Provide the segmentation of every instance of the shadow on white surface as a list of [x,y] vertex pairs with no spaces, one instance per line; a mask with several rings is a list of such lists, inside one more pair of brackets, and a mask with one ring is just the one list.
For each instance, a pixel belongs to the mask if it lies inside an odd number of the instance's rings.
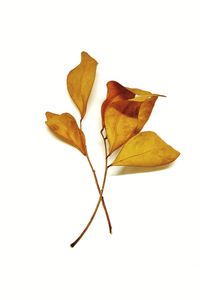
[[129,166],[119,167],[115,168],[116,171],[115,171],[110,175],[115,176],[124,175],[140,173],[153,172],[157,171],[161,171],[173,167],[174,163],[171,163],[166,165],[157,167],[133,167]]

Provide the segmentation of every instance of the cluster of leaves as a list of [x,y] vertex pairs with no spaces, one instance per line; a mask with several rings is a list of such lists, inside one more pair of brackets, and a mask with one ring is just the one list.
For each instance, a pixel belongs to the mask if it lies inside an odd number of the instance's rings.
[[[96,174],[88,154],[85,135],[82,129],[82,122],[87,110],[87,104],[93,85],[95,79],[97,64],[96,60],[87,53],[82,51],[80,64],[71,71],[69,73],[67,77],[67,86],[70,96],[80,112],[80,125],[78,125],[74,117],[70,113],[57,114],[49,112],[46,113],[47,120],[45,124],[52,130],[54,134],[67,143],[78,149],[87,159],[91,168],[99,194],[99,200],[92,216],[84,230],[71,246],[73,247],[81,238],[88,229],[94,218],[100,204],[102,203],[108,222],[110,232],[112,232],[111,224],[108,212],[104,201],[103,194],[108,168],[112,166],[126,166],[149,167],[155,167],[165,165],[171,163],[181,154],[166,143],[155,133],[151,131],[141,132],[145,124],[148,120],[155,104],[158,98],[165,96],[134,88],[127,88],[115,81],[109,81],[107,84],[107,96],[101,107],[102,123],[101,135],[102,135],[105,148],[105,170],[103,183],[101,189]],[[111,164],[108,164],[108,160],[111,154],[121,147],[120,150]]]

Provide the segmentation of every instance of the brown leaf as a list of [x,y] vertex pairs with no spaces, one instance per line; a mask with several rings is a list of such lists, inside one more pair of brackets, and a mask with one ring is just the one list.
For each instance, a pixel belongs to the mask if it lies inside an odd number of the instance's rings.
[[139,134],[133,137],[125,144],[116,158],[112,164],[114,166],[125,166],[154,167],[164,165],[170,163],[175,160],[181,154],[166,143],[155,133],[150,131],[146,131]]
[[47,112],[46,115],[47,119],[46,123],[48,127],[52,130],[54,134],[67,143],[75,147],[79,150],[85,155],[86,155],[87,149],[86,151],[85,138],[83,132],[80,130],[76,122],[76,121],[72,115],[68,113],[64,113],[60,115],[49,112]]
[[67,85],[68,91],[72,99],[79,110],[81,115],[82,120],[85,115],[88,101],[93,85],[95,79],[97,63],[95,59],[94,59],[87,53],[82,51],[81,56],[81,63],[76,67],[72,70],[69,73],[67,77]]
[[107,94],[107,99],[103,102],[102,107],[102,123],[106,130],[109,143],[109,153],[111,153],[118,148],[123,145],[126,141],[139,132],[140,132],[143,127],[149,118],[155,103],[159,95],[155,94],[145,91],[137,89],[132,89],[124,87],[115,81],[112,81],[107,84],[108,91]]
[[135,94],[117,82],[115,81],[109,81],[107,84],[107,97],[105,101],[103,103],[101,108],[102,118],[102,124],[104,128],[105,116],[105,112],[107,108],[111,103],[116,102],[120,100],[124,100],[134,98],[135,96]]

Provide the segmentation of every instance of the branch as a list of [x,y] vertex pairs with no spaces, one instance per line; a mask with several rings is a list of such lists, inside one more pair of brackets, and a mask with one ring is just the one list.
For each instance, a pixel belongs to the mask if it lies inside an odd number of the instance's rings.
[[94,211],[89,221],[84,229],[77,239],[69,246],[73,247],[76,245],[86,232],[90,226],[98,210],[101,201],[106,215],[109,227],[109,232],[112,233],[112,227],[108,212],[104,201],[103,194],[104,189],[106,180],[108,167],[107,166],[107,159],[108,159],[106,142],[106,138],[104,138],[103,134],[103,130],[102,128],[101,133],[102,137],[104,141],[105,153],[105,168],[103,181],[101,190],[100,188],[96,174],[90,159],[88,153],[86,155],[88,162],[93,173],[93,174],[97,188],[99,192],[100,196]]

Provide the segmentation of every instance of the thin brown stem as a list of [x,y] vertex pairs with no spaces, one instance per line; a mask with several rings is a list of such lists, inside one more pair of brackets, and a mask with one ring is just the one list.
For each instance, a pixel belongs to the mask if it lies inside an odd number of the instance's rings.
[[82,121],[83,119],[81,117],[80,122],[80,128],[82,131]]
[[[101,192],[103,194],[106,181],[108,168],[107,169],[108,157],[107,148],[106,139],[103,134],[103,128],[101,131],[101,135],[103,139],[104,143],[105,155],[105,165],[104,176],[102,185]],[[112,226],[110,226],[110,233],[112,233]],[[105,204],[105,202],[102,202],[102,204]]]
[[99,200],[93,213],[88,223],[82,232],[79,236],[70,246],[73,247],[76,245],[83,236],[88,229],[92,222],[96,214],[98,209],[101,202],[102,196],[99,198]]
[[103,196],[102,197],[104,189],[107,175],[108,168],[107,165],[107,157],[108,159],[107,151],[106,138],[104,138],[103,134],[103,130],[101,130],[101,134],[104,141],[105,155],[105,168],[103,181],[102,186],[102,188],[100,189],[96,175],[96,173],[93,167],[89,157],[88,154],[86,156],[93,173],[97,187],[100,194],[100,196],[94,211],[89,221],[84,229],[77,239],[69,246],[73,247],[77,244],[86,232],[90,226],[98,210],[100,203],[102,202],[103,207],[105,211],[109,226],[109,230],[111,234],[112,232],[112,228],[109,216],[106,207]]
[[108,167],[107,169],[108,157],[107,148],[106,139],[103,134],[103,130],[102,128],[101,133],[104,143],[105,155],[105,168],[103,181],[102,186],[101,192],[102,191],[104,190],[107,174],[107,171]]
[[112,227],[108,212],[105,204],[104,199],[102,195],[103,195],[103,192],[101,188],[100,190],[100,188],[96,174],[95,170],[94,169],[88,154],[87,152],[86,158],[87,157],[89,164],[93,173],[96,185],[99,192],[100,197],[100,201],[102,201],[102,203],[107,219],[110,233],[112,231]]
[[[77,239],[69,246],[73,247],[79,242],[86,232],[90,226],[97,212],[101,202],[105,204],[103,197],[101,193],[98,201],[94,211],[89,221],[84,229]],[[110,233],[112,233],[112,227],[110,222]],[[103,194],[103,188],[102,188],[102,192]],[[105,177],[103,178],[106,178],[106,174]],[[103,180],[106,181],[106,180],[107,179]],[[104,185],[105,187],[105,182]],[[107,168],[105,169],[107,170]],[[105,172],[107,173],[107,171]],[[103,187],[103,184],[102,186]]]
[[[108,222],[109,230],[111,233],[112,229],[111,222],[109,216],[104,200],[102,196],[102,194],[98,181],[96,174],[96,172],[91,162],[88,152],[86,153],[86,157],[90,166],[91,170],[92,170],[95,181],[100,197],[101,201],[102,201],[102,205],[104,209],[106,217]],[[82,120],[83,120],[81,117],[80,122],[80,128],[82,131]]]

